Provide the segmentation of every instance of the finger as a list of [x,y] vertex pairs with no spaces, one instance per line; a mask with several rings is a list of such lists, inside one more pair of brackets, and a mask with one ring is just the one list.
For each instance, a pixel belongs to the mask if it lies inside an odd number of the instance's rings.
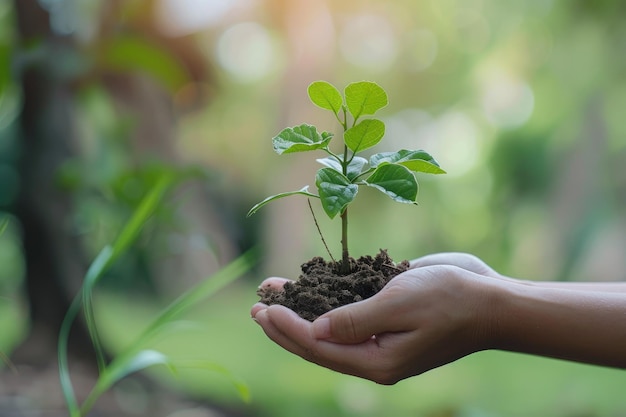
[[282,306],[273,306],[260,312],[258,316],[258,320],[269,337],[284,348],[308,361],[333,370],[339,372],[364,378],[383,384],[392,384],[410,375],[411,370],[403,366],[398,367],[397,364],[403,362],[405,355],[398,349],[399,345],[406,344],[405,338],[410,337],[410,333],[383,334],[376,338],[372,337],[362,343],[356,344],[343,344],[317,339],[312,335],[313,331],[311,323],[302,319],[292,311]]
[[266,304],[260,303],[255,303],[252,307],[250,312],[251,316],[251,317],[255,319],[257,314],[262,310],[266,309],[268,307]]
[[479,258],[471,254],[465,253],[449,252],[451,253],[441,253],[428,255],[411,261],[410,264],[410,268],[414,268],[439,265],[449,265],[454,266],[482,275],[494,277],[498,277],[500,275]]
[[378,347],[376,341],[372,338],[361,344],[339,344],[317,339],[314,335],[311,323],[301,318],[294,312],[280,305],[274,305],[256,315],[258,320],[268,337],[285,349],[309,361],[339,372],[364,377],[369,377],[365,374],[372,366],[372,360],[378,353]]
[[267,326],[266,333],[269,337],[284,348],[308,361],[344,374],[352,375],[367,379],[384,384],[392,384],[410,375],[411,370],[403,366],[398,367],[396,364],[405,360],[398,345],[407,344],[406,339],[411,337],[410,332],[402,333],[389,333],[369,338],[362,343],[354,344],[335,343],[330,341],[317,339],[314,335],[311,323],[302,319],[290,310],[278,306],[269,309],[262,314],[267,315],[271,324]]
[[379,293],[368,299],[332,310],[315,320],[312,326],[314,336],[319,339],[340,343],[356,344],[366,341],[374,335],[389,332],[395,332],[407,330],[405,321],[402,316],[401,306],[404,300],[406,291],[399,290],[400,286],[393,285],[385,288]]
[[284,284],[287,282],[292,281],[290,280],[285,278],[277,277],[269,277],[262,281],[260,285],[259,284],[259,289],[268,289],[281,290]]
[[290,352],[303,357],[308,357],[308,350],[316,341],[312,334],[310,322],[301,318],[293,311],[281,305],[273,305],[262,309],[256,314],[255,319],[270,339],[282,347]]
[[427,255],[410,261],[410,268],[414,268],[421,267],[437,265],[447,265],[454,264],[458,263],[458,257],[465,255],[460,253],[450,252],[442,252],[444,253],[439,253]]

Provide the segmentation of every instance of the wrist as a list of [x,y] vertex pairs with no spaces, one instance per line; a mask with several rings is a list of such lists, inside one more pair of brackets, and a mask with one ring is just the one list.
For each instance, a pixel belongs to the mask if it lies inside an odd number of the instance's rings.
[[523,280],[506,281],[495,289],[494,304],[494,328],[492,344],[492,349],[535,354],[537,340],[543,338],[550,333],[550,329],[554,330],[555,323],[552,322],[550,296],[544,293],[546,289],[531,282]]
[[512,337],[511,330],[514,325],[515,320],[519,320],[519,313],[516,309],[520,294],[527,290],[529,286],[523,281],[519,281],[512,279],[505,280],[491,280],[484,285],[481,306],[478,318],[479,331],[481,332],[483,343],[482,350],[497,349],[506,350],[510,346]]

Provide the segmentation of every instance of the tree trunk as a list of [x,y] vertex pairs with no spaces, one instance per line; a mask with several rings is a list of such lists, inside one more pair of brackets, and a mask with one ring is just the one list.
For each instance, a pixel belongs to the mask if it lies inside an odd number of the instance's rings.
[[[23,69],[20,75],[23,95],[23,107],[20,117],[20,152],[19,173],[21,181],[16,213],[21,225],[26,268],[25,289],[29,305],[31,327],[29,337],[14,353],[14,361],[34,365],[43,365],[56,359],[56,341],[61,322],[80,281],[86,269],[86,264],[78,237],[70,231],[70,218],[72,211],[71,196],[61,190],[55,180],[59,167],[72,156],[72,103],[71,92],[65,82],[50,68],[57,51],[71,46],[69,38],[60,38],[54,35],[50,29],[47,13],[39,6],[36,0],[14,0],[21,44],[37,41],[44,58],[32,63]],[[73,355],[90,360],[93,356],[88,334],[84,326],[76,326],[70,340]]]

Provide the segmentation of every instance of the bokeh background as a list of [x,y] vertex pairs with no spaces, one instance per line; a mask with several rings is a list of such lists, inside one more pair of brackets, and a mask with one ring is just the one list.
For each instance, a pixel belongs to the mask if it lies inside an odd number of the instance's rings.
[[[371,254],[385,247],[397,261],[440,251],[473,252],[505,275],[540,280],[623,280],[626,276],[626,75],[626,3],[620,0],[532,0],[524,1],[468,0],[363,0],[0,0],[0,216],[10,220],[0,242],[0,416],[63,416],[56,372],[57,329],[90,261],[117,233],[160,171],[192,173],[191,178],[169,196],[132,250],[104,277],[95,296],[96,314],[107,352],[113,357],[167,302],[244,251],[256,246],[263,255],[255,270],[198,307],[187,317],[197,325],[163,338],[157,347],[175,357],[210,359],[248,384],[252,400],[244,404],[226,376],[192,369],[174,378],[158,369],[119,384],[102,402],[100,414],[168,416],[420,416],[489,417],[538,416],[583,417],[626,416],[626,374],[621,371],[502,352],[482,352],[388,388],[316,367],[274,346],[248,317],[258,283],[267,275],[297,277],[300,263],[325,253],[304,197],[280,200],[247,219],[248,208],[266,196],[312,184],[317,165],[308,153],[280,157],[272,152],[271,138],[284,127],[308,122],[323,130],[338,131],[332,115],[310,104],[306,94],[307,84],[322,78],[343,89],[350,81],[371,80],[386,88],[391,102],[380,114],[387,126],[386,137],[374,151],[424,148],[449,172],[444,176],[420,176],[419,206],[397,205],[376,191],[362,190],[351,213],[351,253]],[[79,324],[73,333],[74,371],[88,386],[90,349]],[[317,206],[318,221],[332,252],[339,253],[339,225],[325,218]]]

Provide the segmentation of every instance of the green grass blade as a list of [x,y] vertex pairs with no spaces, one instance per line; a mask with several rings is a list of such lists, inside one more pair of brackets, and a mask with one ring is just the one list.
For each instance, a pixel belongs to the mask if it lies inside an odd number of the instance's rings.
[[106,365],[104,351],[101,344],[98,333],[93,312],[92,295],[93,288],[96,282],[103,274],[106,269],[111,265],[114,252],[112,246],[105,246],[93,262],[87,272],[83,283],[81,292],[82,296],[83,309],[86,323],[95,352],[99,371],[102,372]]
[[100,278],[119,256],[123,254],[136,239],[143,227],[154,212],[174,180],[174,176],[167,174],[162,176],[156,184],[143,199],[131,218],[127,223],[116,240],[113,246],[105,248],[101,254],[106,256],[98,258],[92,265],[86,275],[82,289],[83,300],[85,319],[94,348],[96,355],[98,364],[98,368],[101,372],[105,366],[105,355],[99,337],[96,324],[93,313],[92,296],[93,287]]
[[246,383],[227,369],[220,365],[210,361],[198,360],[187,360],[189,361],[175,362],[178,368],[183,368],[202,369],[218,373],[230,380],[237,391],[241,399],[246,403],[250,402],[251,395],[250,394],[249,388]]
[[135,240],[141,231],[143,227],[149,218],[154,212],[167,191],[174,182],[176,178],[173,174],[167,174],[162,176],[156,184],[144,198],[135,212],[118,237],[113,247],[114,252],[112,261],[127,250],[127,249]]
[[70,417],[81,417],[80,411],[71,381],[68,362],[68,341],[72,323],[75,319],[80,311],[81,305],[81,298],[80,294],[75,297],[66,314],[60,328],[58,343],[58,359],[60,383],[64,399],[68,409]]
[[120,357],[114,360],[103,372],[97,382],[96,385],[83,404],[80,409],[81,415],[86,415],[91,409],[99,397],[117,382],[129,375],[155,365],[165,365],[176,375],[176,370],[170,358],[162,353],[154,350],[142,350],[134,355],[127,357]]
[[[71,417],[80,416],[80,410],[78,406],[70,376],[68,360],[68,348],[69,336],[72,325],[81,310],[81,302],[84,300],[85,294],[89,293],[92,286],[110,262],[113,252],[111,246],[106,246],[96,257],[90,266],[88,270],[80,292],[74,299],[63,320],[60,331],[58,341],[58,361],[61,387],[66,404]],[[91,336],[93,341],[94,336],[91,332],[92,327],[89,327]]]
[[178,317],[187,311],[201,301],[211,296],[221,289],[241,276],[245,273],[256,263],[258,256],[258,250],[253,248],[240,256],[208,278],[204,280],[180,296],[161,312],[157,318],[149,325],[128,350],[132,353],[132,351],[138,349],[158,332]]
[[[113,384],[130,373],[158,363],[168,364],[158,361],[158,354],[146,357],[138,356],[144,352],[155,352],[140,349],[143,345],[159,332],[171,325],[174,320],[202,300],[212,295],[247,272],[257,261],[257,249],[251,249],[199,284],[183,294],[162,311],[159,315],[142,333],[132,344],[117,356],[114,360],[102,373],[97,384],[84,402],[81,408],[83,412],[89,411],[97,399]],[[152,357],[153,363],[142,367],[137,364],[149,363]],[[239,390],[245,389],[239,386]],[[239,381],[236,386],[240,385]]]
[[106,362],[104,350],[101,343],[98,330],[95,322],[92,299],[92,292],[83,292],[83,310],[86,323],[96,356],[96,360],[99,372],[102,373],[106,366]]
[[4,233],[8,226],[9,222],[9,221],[8,217],[3,218],[5,219],[0,220],[0,236]]
[[58,358],[61,388],[71,417],[81,416],[81,412],[76,399],[70,376],[68,362],[68,341],[72,325],[81,310],[81,303],[85,306],[85,318],[98,360],[98,364],[101,370],[105,370],[104,353],[98,335],[91,302],[91,295],[94,286],[104,273],[120,255],[124,253],[137,237],[145,224],[158,206],[169,187],[174,183],[175,177],[169,174],[162,176],[156,184],[143,199],[131,218],[127,223],[116,240],[113,246],[106,246],[95,259],[87,272],[79,294],[75,297],[63,320],[59,334],[58,345]]

